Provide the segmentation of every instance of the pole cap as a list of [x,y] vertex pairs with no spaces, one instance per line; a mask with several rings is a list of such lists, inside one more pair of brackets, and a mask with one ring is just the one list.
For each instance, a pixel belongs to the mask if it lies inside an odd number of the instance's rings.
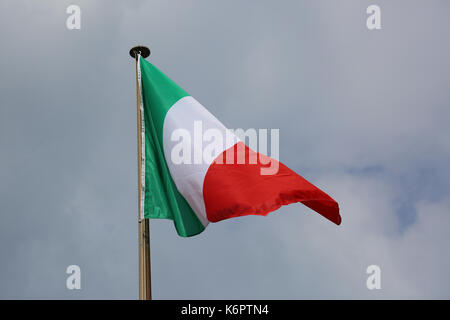
[[144,58],[146,58],[151,55],[149,54],[151,53],[149,48],[144,46],[136,46],[132,48],[131,48],[129,52],[130,56],[135,59],[136,59],[136,53],[140,53],[140,55]]

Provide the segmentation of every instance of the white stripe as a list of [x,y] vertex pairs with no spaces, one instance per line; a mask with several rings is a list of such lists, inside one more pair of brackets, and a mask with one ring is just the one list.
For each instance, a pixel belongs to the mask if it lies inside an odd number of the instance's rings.
[[[163,128],[163,136],[164,154],[173,180],[176,185],[178,190],[187,201],[205,227],[209,222],[206,215],[206,211],[203,196],[203,185],[204,179],[210,165],[217,156],[240,140],[232,133],[218,120],[198,102],[190,95],[179,100],[170,108],[165,117]],[[172,141],[171,136],[176,129],[183,129],[188,131],[191,137],[191,163],[176,164],[171,157],[172,150],[175,146],[180,144],[180,141]],[[222,135],[223,139],[222,143],[219,141],[204,142],[200,140],[202,145],[215,148],[214,155],[208,159],[203,159],[203,146],[194,143],[195,139],[202,139],[203,133],[209,129],[215,129]],[[194,134],[194,125],[197,121],[197,131],[198,131],[198,121],[201,121],[202,130]],[[226,139],[227,131],[230,139]],[[194,160],[199,160],[197,161],[194,165]]]
[[140,220],[144,219],[145,189],[145,130],[145,122],[143,102],[142,86],[141,79],[141,74],[140,61],[142,55],[138,54],[138,65],[137,69],[138,73],[138,80],[140,99],[140,116],[141,114],[140,120],[140,124],[141,146],[137,146],[141,148],[141,157],[140,161],[141,169],[141,175],[140,177],[141,181],[140,200],[139,198],[140,204],[140,212],[139,214]]

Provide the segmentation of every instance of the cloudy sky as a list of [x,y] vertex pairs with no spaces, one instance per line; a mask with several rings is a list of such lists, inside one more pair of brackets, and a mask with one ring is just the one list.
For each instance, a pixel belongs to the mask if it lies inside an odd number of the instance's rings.
[[[194,298],[238,299],[387,298],[450,298],[450,232],[450,137],[450,61],[448,1],[388,1],[384,0],[308,1],[227,1],[185,0],[133,1],[97,1],[1,0],[0,11],[0,299],[134,299],[138,297],[137,202],[135,70],[127,51],[136,44],[148,45],[152,51],[150,60],[189,92],[229,128],[280,128],[280,160],[331,195],[340,204],[343,223],[338,227],[299,203],[286,206],[266,217],[250,216],[210,224],[204,233],[188,239],[178,237],[171,221],[151,220],[151,248],[153,292],[155,299]],[[66,29],[66,8],[71,4],[78,4],[82,10],[80,31]],[[382,30],[369,31],[366,26],[366,8],[372,4],[380,5]],[[82,290],[66,289],[67,265],[81,266]],[[366,289],[366,268],[373,263],[381,268],[381,290]]]

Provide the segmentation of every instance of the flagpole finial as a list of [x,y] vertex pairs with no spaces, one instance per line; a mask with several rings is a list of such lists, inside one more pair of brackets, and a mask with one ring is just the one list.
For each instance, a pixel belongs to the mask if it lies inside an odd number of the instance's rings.
[[136,46],[132,48],[131,48],[129,52],[130,56],[134,59],[136,58],[136,53],[140,54],[143,58],[146,58],[151,55],[149,54],[151,53],[149,48],[144,46]]

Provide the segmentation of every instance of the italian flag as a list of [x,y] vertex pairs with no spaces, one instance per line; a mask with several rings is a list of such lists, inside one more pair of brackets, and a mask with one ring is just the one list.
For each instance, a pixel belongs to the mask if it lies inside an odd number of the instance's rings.
[[[185,237],[196,235],[203,231],[210,222],[217,222],[229,218],[247,215],[266,215],[284,205],[300,202],[338,225],[341,223],[338,203],[325,193],[278,161],[249,148],[196,100],[152,64],[138,56],[138,82],[140,94],[141,123],[140,127],[142,160],[140,160],[142,189],[140,203],[140,218],[160,218],[173,220],[178,235]],[[267,174],[268,167],[276,167],[278,171]],[[193,161],[179,161],[187,158]],[[182,150],[181,145],[189,146]],[[206,132],[215,133],[208,136]]]

